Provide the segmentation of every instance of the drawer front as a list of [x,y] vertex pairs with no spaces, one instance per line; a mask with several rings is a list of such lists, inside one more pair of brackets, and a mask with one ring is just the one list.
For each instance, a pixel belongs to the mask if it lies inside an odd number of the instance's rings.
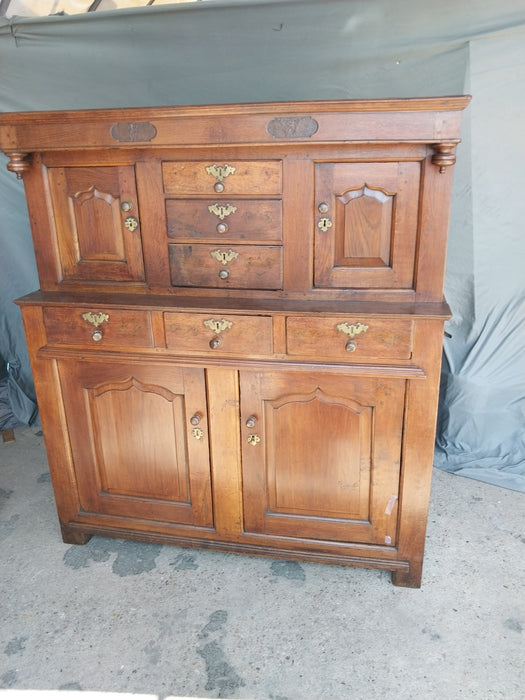
[[188,161],[166,162],[162,164],[164,189],[167,194],[180,195],[201,195],[226,194],[257,195],[261,194],[276,195],[281,193],[282,186],[281,161],[263,160],[259,161],[231,161],[227,162],[199,161]]
[[183,354],[204,353],[219,354],[228,353],[237,354],[265,355],[273,353],[272,328],[272,318],[268,316],[252,316],[166,312],[164,316],[166,341],[167,346],[170,351]]
[[168,237],[175,239],[187,238],[202,239],[231,240],[280,241],[282,237],[281,212],[281,200],[251,200],[227,199],[193,200],[167,200],[166,205]]
[[44,321],[48,343],[60,345],[92,347],[146,348],[153,347],[153,341],[150,314],[146,311],[111,310],[88,308],[49,307],[43,310]]
[[288,317],[286,325],[287,331],[287,351],[289,355],[336,359],[355,362],[377,359],[391,359],[395,360],[410,359],[412,354],[412,321],[394,318],[390,319],[351,316],[347,317],[316,318],[308,317]]
[[169,244],[169,253],[172,286],[243,289],[262,289],[273,290],[282,288],[282,248],[278,246],[263,246],[241,245],[229,247],[225,246]]

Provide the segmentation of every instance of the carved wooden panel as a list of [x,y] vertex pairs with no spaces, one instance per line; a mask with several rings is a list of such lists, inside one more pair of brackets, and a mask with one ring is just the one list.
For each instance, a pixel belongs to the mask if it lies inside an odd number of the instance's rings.
[[[404,380],[358,379],[327,374],[307,375],[288,373],[241,373],[241,415],[256,417],[254,427],[244,426],[242,439],[245,531],[293,537],[388,544],[395,541],[396,519],[392,515],[397,500],[403,413]],[[382,471],[388,462],[390,469]]]
[[144,276],[138,205],[133,167],[117,166],[83,167],[49,168],[48,175],[56,225],[56,232],[62,272],[64,280],[104,281],[110,278],[116,281],[144,281]]
[[365,163],[317,163],[315,167],[315,195],[316,199],[314,276],[316,287],[367,288],[413,288],[416,246],[418,234],[418,207],[420,168],[419,162]]
[[[169,368],[118,363],[62,361],[60,367],[67,416],[75,458],[75,471],[83,510],[109,514],[208,526],[212,525],[208,438],[205,397],[204,372],[198,369]],[[190,419],[196,413],[199,417],[197,432]]]

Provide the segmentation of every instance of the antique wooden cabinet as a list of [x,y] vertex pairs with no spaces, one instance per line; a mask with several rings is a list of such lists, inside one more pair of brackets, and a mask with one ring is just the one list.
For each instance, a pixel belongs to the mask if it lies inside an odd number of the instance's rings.
[[41,288],[20,300],[63,537],[65,542],[81,544],[96,534],[391,570],[395,585],[420,586],[432,463],[443,328],[450,312],[442,296],[450,192],[461,113],[469,97],[433,99],[313,102],[6,114],[0,116],[0,147],[10,158],[8,168],[24,179]]

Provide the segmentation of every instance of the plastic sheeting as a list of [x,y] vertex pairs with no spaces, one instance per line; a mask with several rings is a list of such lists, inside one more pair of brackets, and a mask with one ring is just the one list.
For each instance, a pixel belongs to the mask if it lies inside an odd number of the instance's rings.
[[[458,150],[445,292],[455,315],[448,328],[453,337],[445,341],[436,462],[440,468],[514,489],[525,490],[525,294],[523,278],[525,205],[523,167],[525,160],[525,5],[512,0],[488,1],[447,0],[433,4],[409,0],[324,0],[197,3],[35,19],[0,20],[0,110],[5,111],[346,98],[414,97],[472,93],[474,102],[464,114],[463,143]],[[38,287],[22,185],[0,168],[0,354],[17,369],[16,385],[31,399],[32,387],[19,314],[10,300]],[[21,418],[29,421],[30,404]]]

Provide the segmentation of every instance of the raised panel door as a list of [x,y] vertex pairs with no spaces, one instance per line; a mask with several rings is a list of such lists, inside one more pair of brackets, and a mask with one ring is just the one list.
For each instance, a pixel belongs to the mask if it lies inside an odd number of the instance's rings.
[[62,277],[62,281],[89,281],[144,282],[144,268],[134,167],[130,166],[109,166],[70,167],[55,167],[47,169],[51,194]]
[[393,289],[411,290],[414,286],[414,272],[418,225],[418,205],[421,163],[415,161],[378,163],[341,162],[315,163],[315,183],[314,286],[322,288]]
[[300,539],[311,539],[391,545],[395,543],[405,385],[404,380],[357,378],[326,373],[282,372],[241,372],[242,453],[243,477],[244,532]]
[[74,461],[74,466],[82,511],[102,514],[209,527],[213,524],[204,370],[133,363],[62,360],[58,364]]

